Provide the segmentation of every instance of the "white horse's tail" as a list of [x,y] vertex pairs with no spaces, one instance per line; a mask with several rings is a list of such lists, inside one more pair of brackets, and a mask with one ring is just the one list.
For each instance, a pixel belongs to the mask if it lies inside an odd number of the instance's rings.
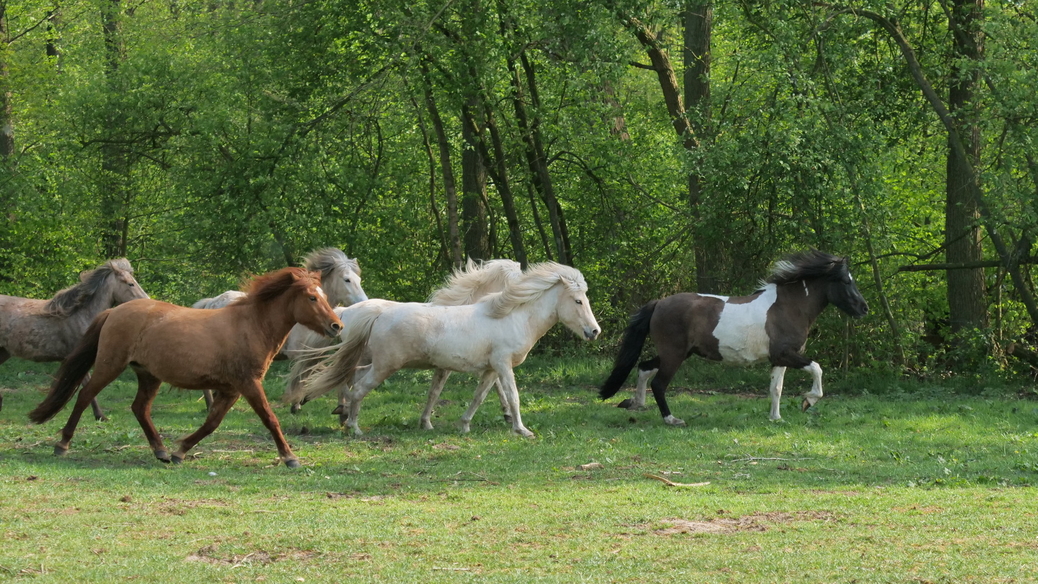
[[[344,329],[340,332],[341,344],[328,348],[302,351],[292,368],[291,377],[306,381],[287,389],[282,401],[289,403],[294,403],[312,400],[342,386],[351,384],[360,359],[364,355],[373,324],[382,313],[387,304],[369,302],[354,305],[345,310],[341,317],[344,323]],[[324,358],[330,349],[335,349],[331,357]]]

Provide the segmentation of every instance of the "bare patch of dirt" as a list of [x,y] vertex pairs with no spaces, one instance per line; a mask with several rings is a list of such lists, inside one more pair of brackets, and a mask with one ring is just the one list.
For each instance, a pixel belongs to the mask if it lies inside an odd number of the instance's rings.
[[779,512],[755,513],[737,518],[712,518],[704,520],[691,520],[676,518],[670,518],[662,520],[665,527],[653,530],[653,534],[662,535],[714,533],[731,533],[752,531],[761,532],[767,531],[774,524],[784,524],[809,521],[830,521],[836,518],[834,513],[822,511],[802,511],[793,513]]
[[211,565],[228,566],[234,567],[253,564],[264,565],[283,560],[305,560],[317,556],[316,552],[296,550],[280,553],[273,553],[261,550],[245,554],[232,554],[225,556],[219,553],[218,546],[214,544],[205,546],[186,557],[184,561],[206,563]]

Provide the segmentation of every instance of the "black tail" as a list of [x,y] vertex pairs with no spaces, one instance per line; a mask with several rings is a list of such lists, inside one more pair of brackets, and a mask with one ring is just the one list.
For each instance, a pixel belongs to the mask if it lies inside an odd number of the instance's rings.
[[617,393],[638,361],[646,339],[650,330],[650,321],[658,300],[653,300],[644,306],[635,314],[631,318],[622,338],[620,350],[614,362],[614,368],[609,377],[601,387],[599,395],[601,399],[607,399]]
[[62,409],[75,394],[96,360],[99,343],[100,332],[109,314],[107,310],[96,317],[72,352],[62,363],[58,371],[56,379],[47,397],[33,410],[28,415],[29,419],[36,423],[43,423],[49,420]]

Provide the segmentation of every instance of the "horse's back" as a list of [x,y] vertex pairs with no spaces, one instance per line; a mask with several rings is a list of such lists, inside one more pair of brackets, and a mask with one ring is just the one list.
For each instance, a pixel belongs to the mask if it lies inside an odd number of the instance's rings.
[[[768,358],[769,342],[765,326],[768,308],[775,302],[772,294],[758,292],[747,296],[732,297],[688,292],[676,294],[660,300],[653,315],[651,326],[653,341],[661,351],[673,351],[675,358],[683,358],[691,353],[712,360],[740,363],[753,363]],[[679,350],[683,355],[676,355]]]
[[32,299],[12,296],[0,295],[0,348],[7,350],[13,356],[40,362],[60,361],[67,355],[78,338],[67,330],[66,320],[49,315],[46,309],[47,300]]

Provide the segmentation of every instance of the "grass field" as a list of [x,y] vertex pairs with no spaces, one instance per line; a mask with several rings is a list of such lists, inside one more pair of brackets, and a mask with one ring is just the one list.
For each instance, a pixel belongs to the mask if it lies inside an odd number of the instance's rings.
[[[240,403],[184,464],[167,467],[153,458],[129,409],[136,383],[128,374],[99,395],[111,421],[100,424],[85,416],[66,458],[54,458],[51,447],[68,411],[42,427],[28,424],[25,413],[41,400],[55,366],[11,360],[0,369],[4,406],[0,418],[0,580],[58,582],[1038,582],[1038,503],[1033,486],[1038,480],[1038,402],[981,382],[964,396],[962,381],[918,383],[877,379],[864,381],[827,371],[827,396],[812,413],[800,413],[796,396],[809,386],[806,374],[790,372],[781,423],[767,421],[767,369],[737,370],[690,361],[670,395],[673,412],[690,424],[685,428],[665,427],[656,411],[627,412],[595,399],[594,388],[610,367],[606,360],[539,358],[517,369],[524,421],[538,436],[529,441],[511,435],[492,396],[474,419],[473,433],[461,436],[454,426],[475,386],[472,377],[452,376],[432,432],[417,429],[429,373],[404,371],[370,394],[362,411],[363,438],[348,437],[339,430],[329,397],[310,403],[299,416],[276,410],[304,467],[291,471],[278,463],[272,442],[254,414]],[[167,441],[194,430],[205,416],[199,393],[162,389],[153,416]],[[273,398],[281,394],[283,366],[268,373],[266,387]]]

